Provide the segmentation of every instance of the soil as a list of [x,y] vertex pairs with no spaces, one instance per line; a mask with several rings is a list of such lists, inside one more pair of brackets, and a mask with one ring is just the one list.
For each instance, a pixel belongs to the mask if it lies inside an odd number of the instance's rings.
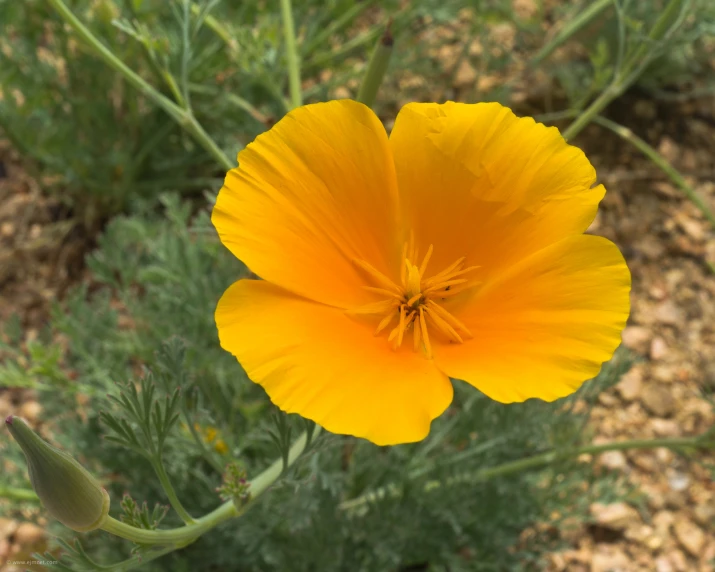
[[[698,435],[715,423],[711,398],[715,391],[715,233],[703,215],[663,173],[627,142],[594,124],[573,142],[585,149],[609,191],[589,232],[613,239],[624,254],[633,275],[632,312],[622,342],[641,359],[614,388],[602,393],[590,417],[597,442],[631,439]],[[570,548],[550,556],[549,570],[577,572],[637,571],[679,572],[715,570],[715,482],[704,464],[715,463],[714,453],[697,453],[697,461],[664,448],[649,451],[609,452],[582,461],[595,463],[600,470],[619,471],[646,495],[643,507],[623,503],[591,506],[591,521],[560,532]],[[28,175],[7,142],[0,142],[0,325],[14,312],[19,313],[27,340],[34,338],[47,319],[50,302],[61,299],[68,286],[83,277],[82,258],[93,243],[74,228],[58,203],[42,194],[42,182]],[[655,100],[632,91],[608,109],[609,117],[625,125],[657,149],[677,169],[715,212],[715,98],[679,98]],[[41,541],[43,529],[0,518],[0,561],[29,552],[28,546]],[[26,417],[37,417],[40,412],[31,392],[0,391],[0,415],[19,408]],[[467,76],[476,81],[463,65],[454,79],[455,91]]]

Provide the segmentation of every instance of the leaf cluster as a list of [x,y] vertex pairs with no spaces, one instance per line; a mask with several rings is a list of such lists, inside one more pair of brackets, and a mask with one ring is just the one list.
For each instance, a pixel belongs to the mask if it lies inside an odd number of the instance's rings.
[[[165,570],[225,569],[258,570],[403,570],[428,563],[434,570],[538,569],[544,552],[559,545],[558,535],[541,533],[525,544],[521,532],[539,522],[551,531],[565,516],[585,520],[591,500],[617,498],[629,492],[611,477],[596,477],[589,466],[566,458],[546,470],[484,481],[464,477],[480,470],[549,450],[567,449],[590,438],[584,431],[587,409],[603,386],[613,383],[630,364],[628,356],[619,352],[602,374],[571,399],[554,404],[532,401],[507,406],[491,401],[467,384],[455,381],[455,401],[448,411],[434,423],[429,437],[420,443],[382,449],[365,441],[320,433],[307,454],[238,521],[229,521],[181,551],[146,564],[148,569]],[[167,502],[149,463],[137,461],[152,447],[159,450],[177,494],[191,514],[204,514],[217,506],[224,467],[239,466],[251,478],[286,453],[291,440],[307,427],[302,419],[275,413],[262,389],[248,380],[235,359],[219,348],[212,313],[220,294],[246,270],[221,248],[204,210],[191,217],[191,208],[174,198],[163,197],[165,212],[115,218],[99,241],[99,249],[89,259],[94,285],[78,287],[53,314],[52,333],[43,343],[51,349],[58,334],[65,339],[61,367],[72,372],[72,390],[59,390],[48,377],[34,376],[42,405],[56,420],[57,439],[105,479],[113,499],[128,491],[151,506]],[[127,557],[124,543],[90,534],[82,544],[93,560],[109,563]],[[202,432],[190,432],[193,426],[218,428],[228,447],[224,456],[201,444]],[[138,522],[153,523],[156,515],[143,508],[129,509]],[[372,494],[357,510],[341,509],[341,503]],[[165,525],[181,525],[170,512]],[[451,482],[450,486],[435,486],[435,481]],[[77,399],[86,405],[78,412]],[[391,494],[373,495],[383,489]]]

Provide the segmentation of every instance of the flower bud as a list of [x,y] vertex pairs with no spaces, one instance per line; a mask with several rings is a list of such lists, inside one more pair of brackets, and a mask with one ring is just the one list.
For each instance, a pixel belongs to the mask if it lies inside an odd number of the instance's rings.
[[49,513],[67,527],[79,532],[86,532],[100,527],[108,515],[110,503],[109,495],[93,476],[68,454],[52,446],[35,434],[22,419],[11,415],[4,422],[25,454],[31,483],[40,500]]

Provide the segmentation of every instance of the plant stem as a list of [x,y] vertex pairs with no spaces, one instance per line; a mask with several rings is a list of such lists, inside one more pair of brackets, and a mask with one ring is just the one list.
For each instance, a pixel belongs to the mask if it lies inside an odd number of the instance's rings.
[[[182,547],[191,542],[207,531],[225,521],[243,514],[280,476],[283,468],[283,458],[276,460],[266,469],[250,482],[249,489],[250,496],[247,502],[238,509],[232,500],[226,502],[210,513],[195,520],[193,524],[171,530],[148,530],[135,528],[110,517],[105,520],[102,529],[112,534],[140,544],[174,544],[177,549]],[[307,432],[303,432],[290,448],[288,456],[288,466],[292,465],[305,450],[307,443]],[[314,437],[320,429],[316,427]]]
[[671,0],[648,34],[648,41],[643,43],[631,53],[622,70],[616,70],[613,80],[609,86],[576,119],[562,134],[567,140],[573,138],[584,128],[615,99],[623,93],[634,83],[641,73],[657,54],[657,50],[652,50],[652,44],[664,40],[676,30],[682,22],[682,16],[690,6],[690,0]]
[[[647,449],[664,447],[674,449],[702,447],[715,447],[715,443],[706,443],[699,437],[685,438],[634,440],[586,446],[558,451],[552,451],[504,463],[500,465],[474,472],[464,473],[442,481],[436,480],[429,481],[423,486],[424,493],[442,487],[462,483],[475,483],[552,464],[556,461],[585,454],[596,454],[612,450]],[[382,487],[353,499],[342,502],[338,508],[342,510],[349,510],[358,508],[368,503],[383,499],[387,496],[396,497],[400,496],[402,492],[400,488],[394,484]]]
[[351,22],[361,13],[370,6],[375,3],[375,0],[363,0],[356,3],[335,19],[319,33],[302,46],[302,51],[303,56],[310,54],[318,47]]
[[671,179],[695,205],[715,228],[715,215],[704,200],[698,194],[687,182],[678,170],[677,170],[652,147],[642,139],[636,135],[629,129],[601,116],[595,116],[593,119],[594,122],[612,131],[625,140],[631,143],[645,155]]
[[184,129],[191,134],[204,149],[211,154],[222,167],[227,170],[232,169],[235,165],[206,132],[193,115],[188,111],[180,107],[158,91],[116,57],[73,13],[62,0],[47,0],[60,16],[96,53],[107,64],[118,72],[134,87],[150,99],[165,111]]
[[617,81],[615,81],[600,94],[596,100],[594,100],[588,108],[577,116],[575,120],[562,132],[562,136],[568,140],[573,138],[585,128],[593,120],[594,116],[600,113],[604,109],[617,97],[622,93],[625,87]]
[[160,457],[153,457],[151,463],[164,490],[168,498],[171,505],[183,521],[188,525],[194,524],[197,521],[188,513],[179,499],[165,469],[162,461]]
[[11,487],[0,487],[0,498],[3,498],[16,501],[21,501],[39,502],[39,499],[34,491],[29,489],[23,489]]
[[291,0],[281,0],[281,9],[283,24],[284,39],[286,47],[286,56],[288,65],[290,98],[291,106],[295,108],[302,105],[302,96],[300,74],[300,60],[297,50],[293,18]]
[[383,34],[379,39],[371,57],[357,95],[357,100],[363,103],[369,107],[372,107],[389,64],[393,49],[394,40],[390,31],[390,24],[388,24]]
[[535,67],[550,55],[553,51],[564,43],[571,37],[592,21],[592,20],[613,3],[613,0],[598,0],[591,4],[560,30],[549,43],[540,49],[531,61],[531,65]]

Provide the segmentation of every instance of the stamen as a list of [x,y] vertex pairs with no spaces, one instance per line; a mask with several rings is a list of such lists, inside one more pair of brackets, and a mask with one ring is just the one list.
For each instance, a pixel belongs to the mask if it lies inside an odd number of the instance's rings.
[[399,287],[382,273],[365,261],[358,259],[353,259],[353,262],[369,274],[389,290],[392,290],[400,294],[402,293]]
[[453,280],[443,282],[425,289],[421,292],[425,295],[429,294],[438,290],[443,289],[449,286],[466,283],[469,280],[465,279],[459,279]]
[[461,330],[471,338],[473,335],[467,327],[459,320],[449,312],[430,299],[427,303],[428,309],[434,313],[432,314],[437,314],[446,322],[456,328]]
[[426,356],[429,360],[432,358],[431,344],[430,343],[424,313],[424,307],[420,305],[419,309],[421,332],[425,348]]
[[430,245],[426,254],[420,267],[419,272],[420,279],[423,279],[422,278],[427,267],[429,261],[433,252],[433,245]]
[[400,347],[409,329],[413,328],[413,351],[421,350],[428,359],[433,359],[432,346],[429,334],[430,329],[452,342],[464,343],[465,338],[474,336],[464,324],[439,304],[440,300],[459,294],[475,286],[475,281],[464,276],[479,266],[463,267],[466,257],[462,257],[437,274],[425,279],[425,275],[435,248],[431,244],[418,267],[415,262],[418,258],[418,250],[412,231],[408,241],[403,245],[399,285],[366,261],[360,260],[353,261],[374,280],[375,286],[363,286],[369,291],[379,295],[385,299],[347,311],[354,314],[378,314],[382,316],[374,335],[379,334],[395,323],[396,317],[398,323],[389,330],[388,342],[395,351]]
[[429,307],[426,310],[427,315],[431,317],[432,321],[437,328],[444,334],[449,338],[460,343],[463,343],[463,340],[453,327],[444,320],[435,312]]
[[363,288],[369,291],[381,294],[387,296],[391,297],[397,300],[402,300],[403,298],[402,292],[400,294],[388,290],[374,287],[367,286],[363,286]]
[[399,302],[394,300],[385,300],[367,304],[356,308],[348,310],[348,313],[356,315],[382,314],[398,306]]
[[415,315],[415,322],[413,330],[413,348],[416,353],[419,348],[421,333],[421,321],[419,316],[415,313],[412,314]]
[[421,298],[423,294],[422,293],[418,293],[407,301],[407,306],[412,306]]
[[374,334],[376,336],[380,334],[393,320],[396,314],[395,312],[389,312],[383,319],[379,324]]

